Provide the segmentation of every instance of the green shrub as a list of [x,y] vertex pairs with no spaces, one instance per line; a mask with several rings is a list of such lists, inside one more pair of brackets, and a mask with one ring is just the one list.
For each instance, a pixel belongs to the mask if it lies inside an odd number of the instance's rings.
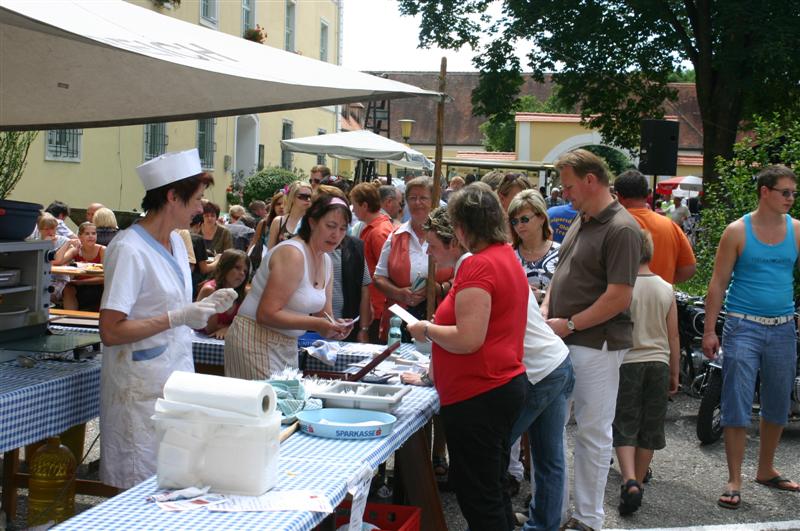
[[300,179],[299,175],[291,171],[278,167],[267,167],[261,171],[247,178],[243,190],[243,202],[245,206],[249,205],[251,201],[256,200],[268,201],[279,190],[291,183]]
[[[786,165],[797,172],[800,167],[800,120],[794,117],[775,114],[769,117],[755,117],[751,134],[735,145],[733,158],[729,160],[719,158],[716,163],[719,181],[705,189],[705,207],[701,212],[701,231],[695,249],[697,261],[697,272],[693,278],[678,287],[694,294],[704,295],[712,275],[716,250],[723,231],[728,224],[755,210],[758,203],[758,196],[755,187],[755,176],[765,166],[778,163]],[[794,204],[790,215],[796,218],[800,212],[800,200]]]

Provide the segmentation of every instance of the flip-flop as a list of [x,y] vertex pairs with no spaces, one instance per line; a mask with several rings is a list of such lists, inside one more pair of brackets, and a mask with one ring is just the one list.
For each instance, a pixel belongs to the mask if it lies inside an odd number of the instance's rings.
[[[723,508],[730,509],[734,510],[739,508],[741,504],[741,498],[740,491],[736,490],[732,490],[728,491],[725,491],[717,501],[718,506]],[[738,498],[738,500],[734,502],[732,501],[725,501],[722,499],[723,497],[730,498],[728,499]]]
[[800,486],[791,487],[786,485],[794,482],[779,475],[767,480],[763,480],[755,479],[756,482],[769,488],[773,488],[779,490],[795,492],[800,492]]

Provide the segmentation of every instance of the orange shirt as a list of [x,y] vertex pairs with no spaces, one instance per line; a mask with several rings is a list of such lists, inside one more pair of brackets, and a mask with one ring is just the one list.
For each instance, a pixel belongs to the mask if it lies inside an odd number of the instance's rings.
[[653,258],[649,265],[649,269],[671,284],[674,284],[676,268],[694,264],[696,260],[690,243],[682,229],[668,217],[654,212],[646,208],[631,208],[627,210],[642,227],[650,232],[653,240],[654,247]]
[[[381,254],[382,248],[389,235],[394,229],[392,222],[388,216],[381,214],[364,226],[360,234],[360,238],[364,243],[364,254],[370,276],[374,276],[375,269]],[[377,288],[373,282],[369,286],[370,297],[374,319],[380,319],[383,311],[386,300],[385,295]]]

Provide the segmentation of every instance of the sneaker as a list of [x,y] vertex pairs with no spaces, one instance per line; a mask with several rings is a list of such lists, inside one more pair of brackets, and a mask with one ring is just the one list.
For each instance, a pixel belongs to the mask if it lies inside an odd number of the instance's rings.
[[653,476],[652,469],[653,468],[649,467],[643,479],[642,483],[649,483]]
[[515,522],[517,527],[522,527],[526,523],[528,519],[528,515],[519,512],[515,512],[514,514],[515,518]]

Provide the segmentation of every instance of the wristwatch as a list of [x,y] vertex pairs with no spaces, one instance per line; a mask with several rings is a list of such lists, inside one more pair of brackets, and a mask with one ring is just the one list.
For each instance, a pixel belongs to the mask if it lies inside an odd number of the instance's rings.
[[575,325],[572,319],[570,317],[567,321],[567,327],[570,332],[576,332],[577,330]]

